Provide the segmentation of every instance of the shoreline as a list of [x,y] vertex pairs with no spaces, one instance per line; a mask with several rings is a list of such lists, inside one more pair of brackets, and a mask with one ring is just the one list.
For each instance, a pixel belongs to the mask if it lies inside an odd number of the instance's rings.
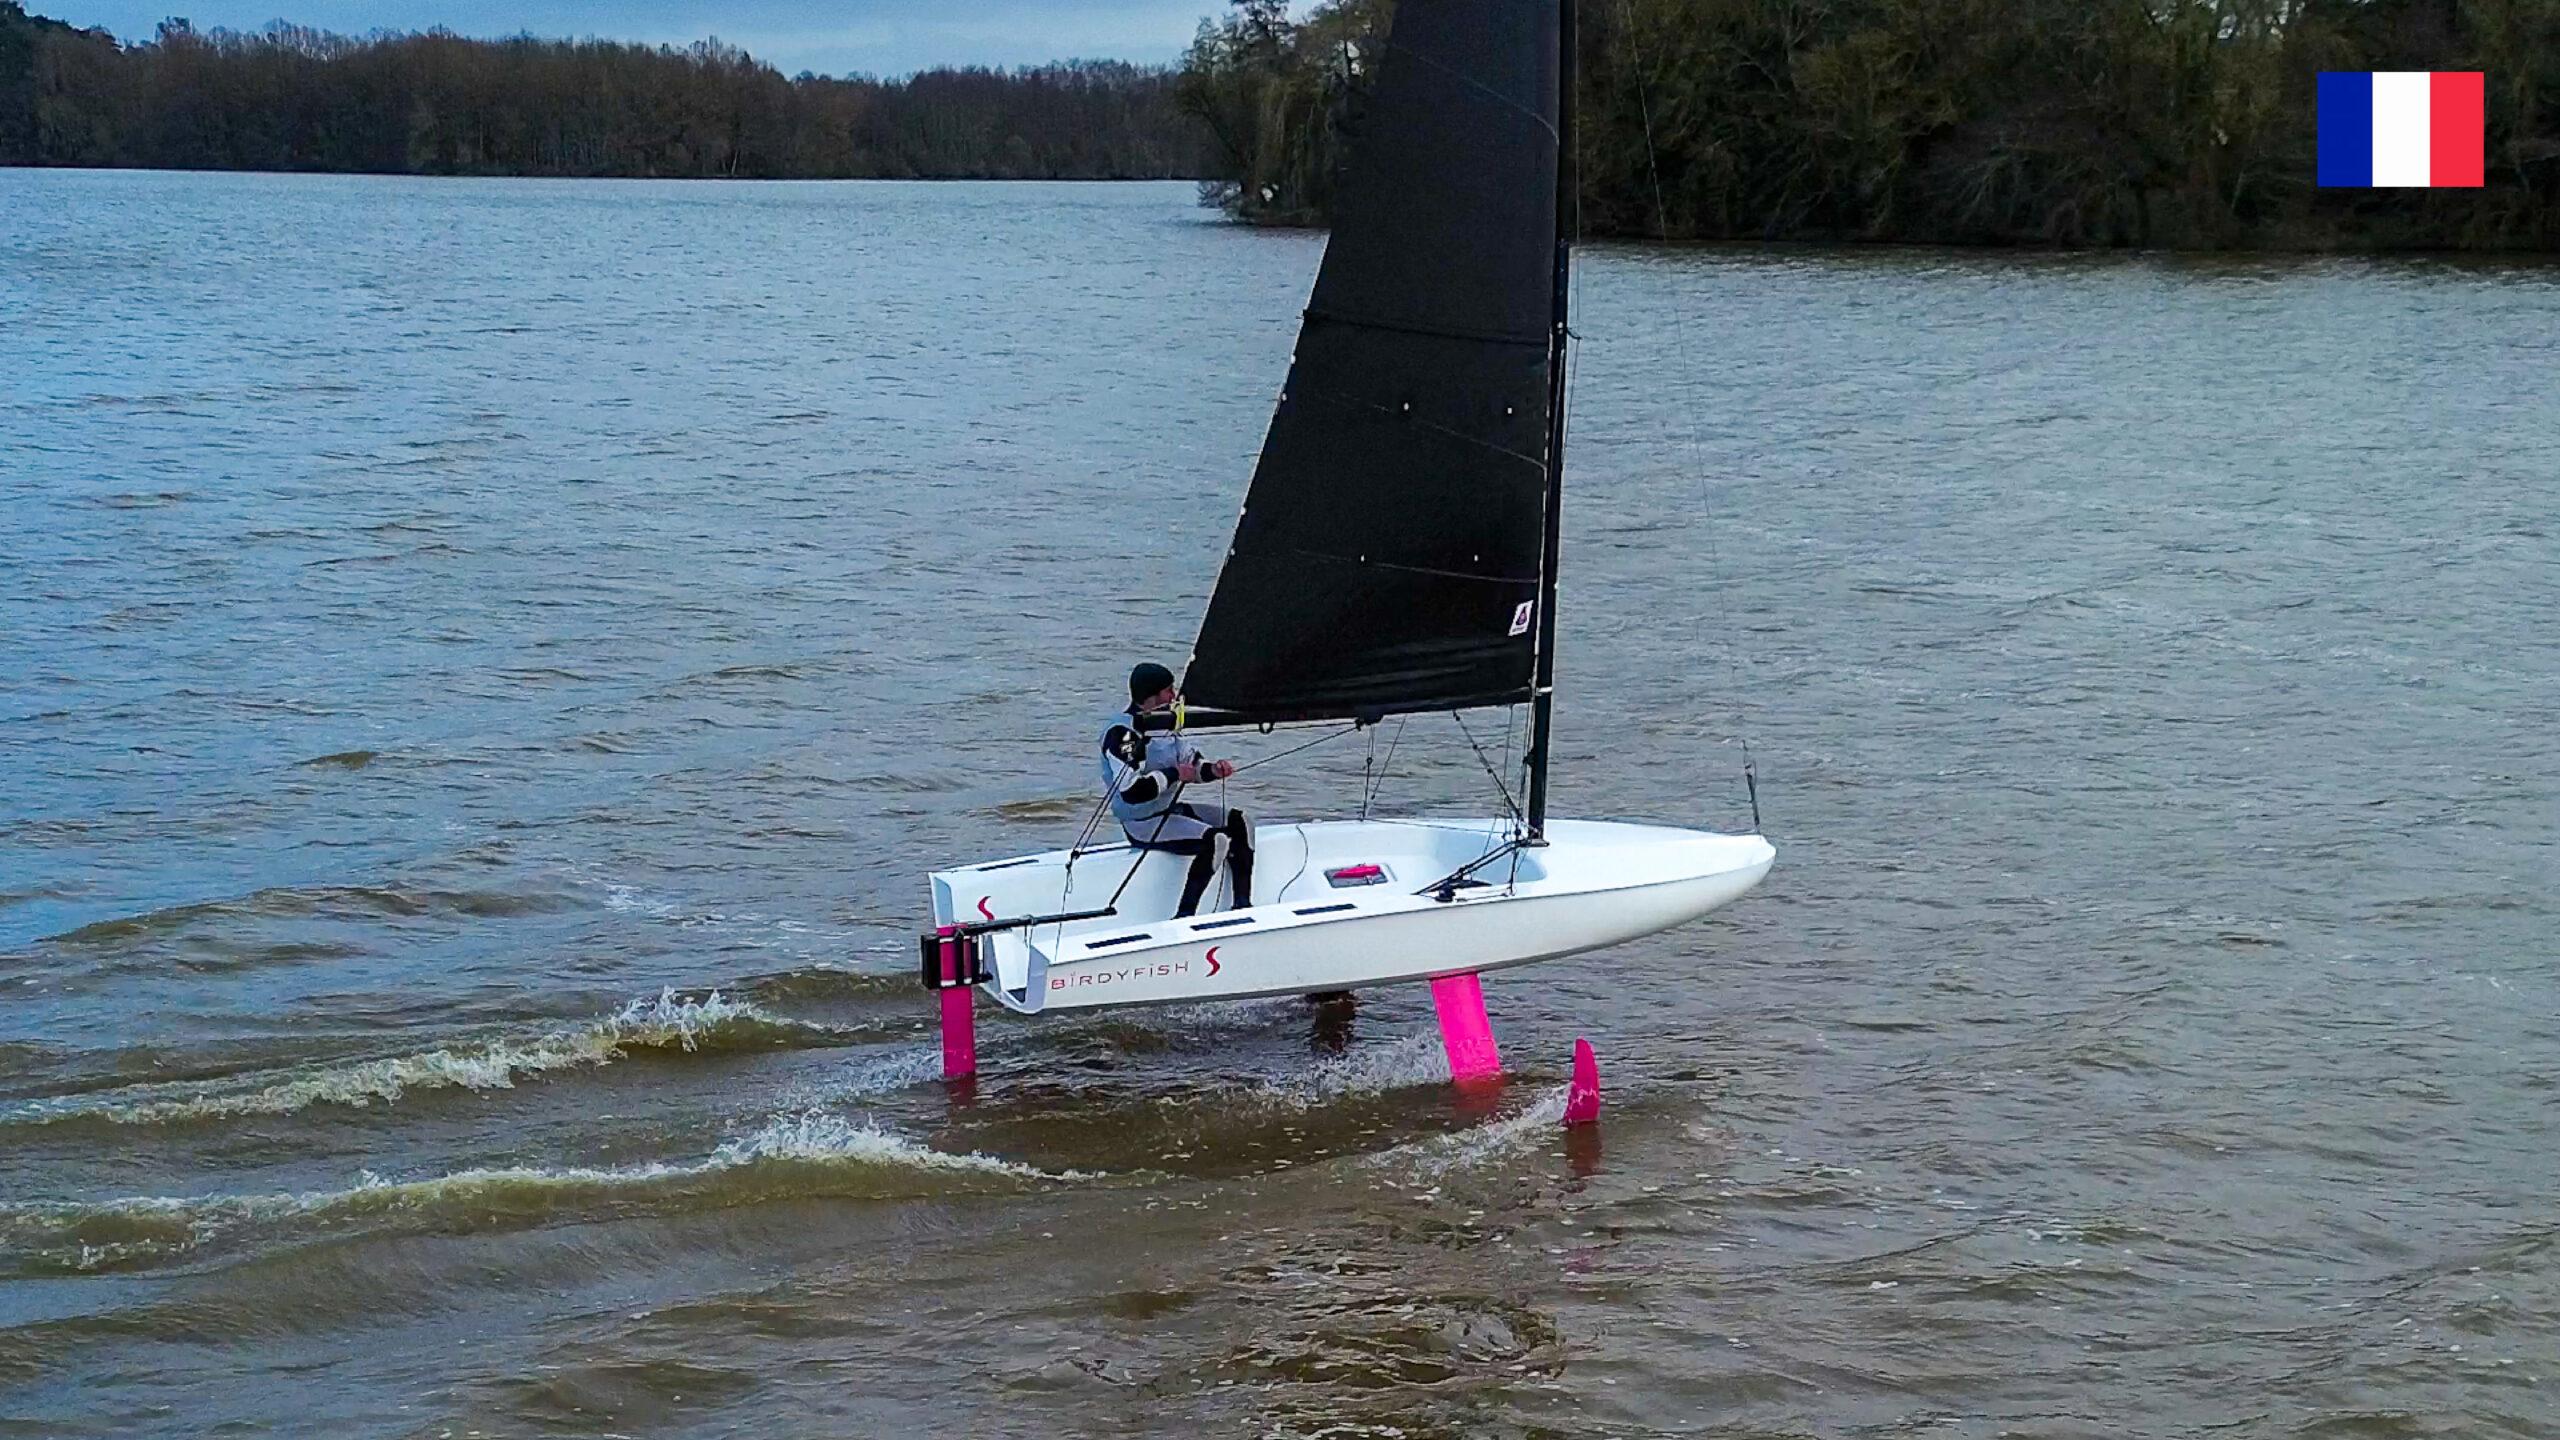
[[[2112,254],[2123,255],[2335,258],[2437,257],[2560,258],[2560,248],[2529,245],[2448,246],[2342,242],[2199,245],[2083,244],[1996,239],[1811,234],[1753,237],[1666,236],[1599,230],[1583,236],[1582,244],[1690,251],[1723,250],[1757,253],[1789,250],[1919,251],[2047,256]],[[554,183],[651,183],[771,185],[895,184],[1067,185],[1214,184],[1214,177],[1179,175],[1038,176],[940,175],[752,176],[685,174],[639,175],[571,175],[538,173],[35,164],[0,161],[0,173],[223,175],[430,181],[524,181]],[[1212,222],[1244,231],[1284,234],[1323,234],[1327,225],[1223,216]]]

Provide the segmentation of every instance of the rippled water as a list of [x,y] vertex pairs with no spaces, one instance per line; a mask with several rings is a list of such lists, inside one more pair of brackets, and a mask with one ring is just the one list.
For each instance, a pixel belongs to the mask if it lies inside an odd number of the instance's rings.
[[[1493,1100],[1449,1094],[1421,992],[1368,993],[1348,1018],[1287,1001],[986,1024],[975,1096],[946,1093],[907,964],[927,867],[1061,844],[1084,815],[1090,734],[1133,657],[1184,652],[1279,380],[1320,242],[1209,224],[1183,187],[526,183],[0,171],[0,1286],[0,1434],[1291,1435],[2536,1435],[2560,1429],[2560,964],[2559,271],[2525,266],[1593,248],[1582,267],[1557,810],[1738,826],[1746,739],[1781,865],[1760,893],[1704,924],[1488,984],[1513,1079]],[[1395,754],[1388,804],[1483,809],[1485,782],[1451,727],[1417,720]],[[1338,812],[1366,754],[1341,741],[1230,787],[1264,816]],[[1595,1148],[1554,1127],[1573,1036],[1596,1040],[1612,1098]]]

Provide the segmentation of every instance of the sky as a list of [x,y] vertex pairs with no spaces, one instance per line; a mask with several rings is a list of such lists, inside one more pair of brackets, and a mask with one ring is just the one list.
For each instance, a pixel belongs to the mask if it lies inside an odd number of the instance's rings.
[[276,19],[347,34],[437,27],[473,36],[534,35],[680,44],[715,35],[784,71],[894,76],[940,65],[1018,66],[1074,58],[1169,63],[1183,53],[1201,19],[1226,8],[1224,0],[721,0],[647,0],[615,5],[593,0],[162,0],[25,0],[26,9],[84,27],[103,27],[124,41],[148,40],[163,17],[179,13],[199,29],[255,30]]

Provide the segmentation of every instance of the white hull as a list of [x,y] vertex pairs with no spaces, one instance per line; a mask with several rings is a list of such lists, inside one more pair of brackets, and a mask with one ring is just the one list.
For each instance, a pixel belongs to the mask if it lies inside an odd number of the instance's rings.
[[[1024,1012],[1327,992],[1515,966],[1602,947],[1681,924],[1729,903],[1759,883],[1776,855],[1764,838],[1611,822],[1552,821],[1545,844],[1497,857],[1446,901],[1418,891],[1499,848],[1510,832],[1505,822],[1478,820],[1375,820],[1275,825],[1256,829],[1256,887],[1263,902],[1244,910],[1220,910],[1225,872],[1196,917],[1172,919],[1189,858],[1148,851],[1108,918],[991,932],[982,939],[994,974],[984,988],[1003,1005]],[[1125,846],[1087,852],[1072,863],[1063,850],[931,875],[937,926],[1098,909],[1110,903],[1137,854]]]

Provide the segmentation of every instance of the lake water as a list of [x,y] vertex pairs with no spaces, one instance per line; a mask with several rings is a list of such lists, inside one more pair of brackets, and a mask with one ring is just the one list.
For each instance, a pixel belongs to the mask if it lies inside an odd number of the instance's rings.
[[[584,183],[0,171],[0,1434],[446,1436],[2551,1435],[2560,1414],[2560,269],[2524,264],[1589,247],[1580,268],[1556,811],[1740,828],[1746,742],[1780,864],[1760,892],[1699,925],[1487,983],[1511,1078],[1493,1101],[1450,1094],[1422,989],[1366,993],[1348,1022],[1289,1000],[983,1024],[975,1096],[945,1092],[911,959],[927,868],[1065,844],[1090,805],[1090,744],[1133,659],[1184,656],[1280,380],[1321,239],[1220,226],[1179,186]],[[1406,729],[1382,804],[1483,813],[1489,787],[1452,725]],[[1229,786],[1260,817],[1340,813],[1369,752],[1344,739]],[[1611,1095],[1595,1149],[1554,1126],[1572,1039],[1595,1040]]]

